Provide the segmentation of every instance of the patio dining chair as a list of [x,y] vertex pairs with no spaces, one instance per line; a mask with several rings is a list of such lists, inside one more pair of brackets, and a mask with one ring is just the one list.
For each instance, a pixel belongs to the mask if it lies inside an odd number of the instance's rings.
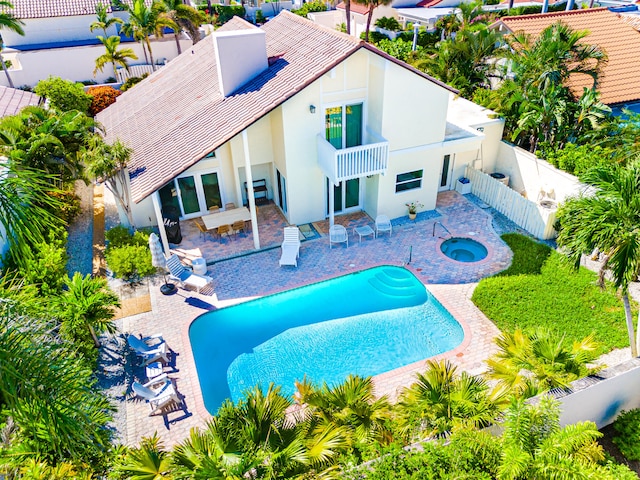
[[220,207],[216,205],[209,207],[208,210],[211,213],[218,213],[220,211]]
[[236,207],[235,203],[234,202],[230,202],[225,204],[225,210],[235,209]]
[[337,224],[330,227],[329,233],[330,247],[331,248],[333,243],[345,243],[348,248],[348,233],[345,227]]
[[208,230],[207,229],[205,225],[200,220],[196,219],[195,223],[199,231],[202,238],[205,238],[207,234],[213,236],[212,232]]
[[221,241],[223,235],[227,235],[227,237],[229,237],[231,233],[231,225],[225,224],[227,225],[220,225],[217,229],[217,234]]
[[245,229],[245,221],[243,220],[239,220],[234,222],[231,226],[234,234],[235,235],[237,235],[241,231],[246,234]]
[[181,401],[171,379],[165,373],[144,384],[141,384],[135,381],[132,384],[132,389],[136,395],[144,399],[149,403],[150,411],[149,416],[172,404],[180,405]]

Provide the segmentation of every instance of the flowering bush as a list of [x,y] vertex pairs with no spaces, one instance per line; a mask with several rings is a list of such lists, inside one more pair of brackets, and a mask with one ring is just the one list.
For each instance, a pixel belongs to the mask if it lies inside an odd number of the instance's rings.
[[404,204],[408,207],[409,214],[416,214],[418,209],[424,207],[422,203],[418,201],[417,201],[412,202]]
[[122,92],[109,86],[90,87],[87,92],[91,97],[91,104],[89,108],[90,115],[94,116],[115,102],[117,98]]

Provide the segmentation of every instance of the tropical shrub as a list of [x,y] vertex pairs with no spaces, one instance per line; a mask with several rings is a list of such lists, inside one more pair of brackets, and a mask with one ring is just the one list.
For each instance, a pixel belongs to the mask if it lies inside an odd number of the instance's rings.
[[412,54],[412,44],[410,41],[406,41],[399,38],[393,41],[386,38],[379,41],[376,45],[379,49],[400,60],[407,62],[411,58]]
[[134,86],[139,83],[147,77],[150,75],[148,73],[144,73],[139,77],[129,77],[121,86],[119,90],[123,92],[126,91]]
[[600,165],[607,165],[611,162],[615,152],[611,149],[589,144],[579,146],[568,142],[562,149],[547,152],[543,152],[543,158],[556,167],[574,175],[579,176],[583,174],[590,168]]
[[91,97],[91,103],[89,110],[90,115],[94,116],[112,104],[116,102],[117,97],[123,93],[110,86],[100,86],[89,88],[87,92]]
[[66,250],[66,245],[67,233],[62,229],[52,229],[47,240],[32,245],[30,255],[23,254],[18,271],[18,275],[28,284],[35,285],[38,289],[41,295],[46,297],[59,294],[62,290],[67,275],[66,268],[68,257]]
[[56,77],[50,76],[48,79],[39,81],[34,90],[36,94],[46,98],[49,102],[50,107],[59,111],[64,112],[72,110],[76,110],[87,114],[91,101],[90,96],[85,93],[84,88],[82,84],[73,82]]
[[100,346],[98,335],[105,332],[114,333],[116,329],[112,321],[115,307],[119,306],[118,296],[110,290],[106,280],[102,278],[93,278],[89,275],[83,277],[79,272],[75,272],[72,278],[66,278],[63,293],[57,298],[61,314],[60,336],[68,340],[79,349],[85,359],[95,364],[98,352],[96,348]]
[[627,411],[622,411],[614,423],[613,427],[617,435],[612,440],[627,460],[634,461],[640,461],[640,408]]
[[306,18],[308,13],[323,12],[327,10],[327,6],[324,2],[317,0],[315,1],[304,3],[301,8],[291,10],[291,12],[298,15]]
[[499,348],[498,352],[487,360],[488,371],[487,378],[498,381],[498,385],[518,397],[528,398],[555,388],[568,388],[571,381],[596,373],[597,369],[591,369],[586,366],[595,359],[598,346],[591,335],[569,346],[564,335],[551,333],[548,329],[538,328],[532,333],[525,333],[518,329],[514,333],[503,332],[495,341]]
[[107,252],[111,249],[118,248],[125,246],[148,246],[148,241],[150,233],[150,229],[140,229],[132,233],[129,228],[123,225],[119,225],[112,228],[105,232],[105,238],[107,242]]
[[382,17],[377,19],[374,26],[388,30],[393,31],[401,30],[401,26],[399,22],[393,17]]
[[258,24],[262,24],[266,22],[266,18],[264,16],[262,10],[260,10],[260,9],[256,11],[255,16],[255,23]]
[[82,209],[80,203],[80,199],[76,194],[74,188],[67,188],[56,191],[50,191],[47,195],[54,198],[56,202],[46,202],[42,207],[49,211],[54,219],[61,221],[63,225],[67,226],[81,213]]
[[151,274],[155,272],[156,268],[152,266],[151,255],[148,246],[138,246],[131,245],[115,248],[111,248],[105,252],[105,256],[108,267],[113,273],[116,278],[121,278],[128,282],[137,282],[143,277]]

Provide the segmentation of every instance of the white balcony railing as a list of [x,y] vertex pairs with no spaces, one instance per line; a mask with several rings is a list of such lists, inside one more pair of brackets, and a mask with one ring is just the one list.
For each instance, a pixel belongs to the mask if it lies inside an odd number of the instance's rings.
[[342,149],[337,149],[320,134],[317,135],[318,157],[319,166],[332,183],[337,185],[339,182],[368,175],[385,174],[388,166],[389,148],[388,140],[368,131],[367,140],[371,142],[364,145]]

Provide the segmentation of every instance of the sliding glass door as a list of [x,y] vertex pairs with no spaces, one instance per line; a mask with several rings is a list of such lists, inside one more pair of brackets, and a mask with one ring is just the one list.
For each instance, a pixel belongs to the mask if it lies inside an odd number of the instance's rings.
[[213,206],[222,207],[221,191],[217,172],[204,172],[180,176],[167,184],[159,190],[160,199],[162,208],[171,207],[177,208],[180,212],[182,218],[193,218],[207,213],[209,208]]

